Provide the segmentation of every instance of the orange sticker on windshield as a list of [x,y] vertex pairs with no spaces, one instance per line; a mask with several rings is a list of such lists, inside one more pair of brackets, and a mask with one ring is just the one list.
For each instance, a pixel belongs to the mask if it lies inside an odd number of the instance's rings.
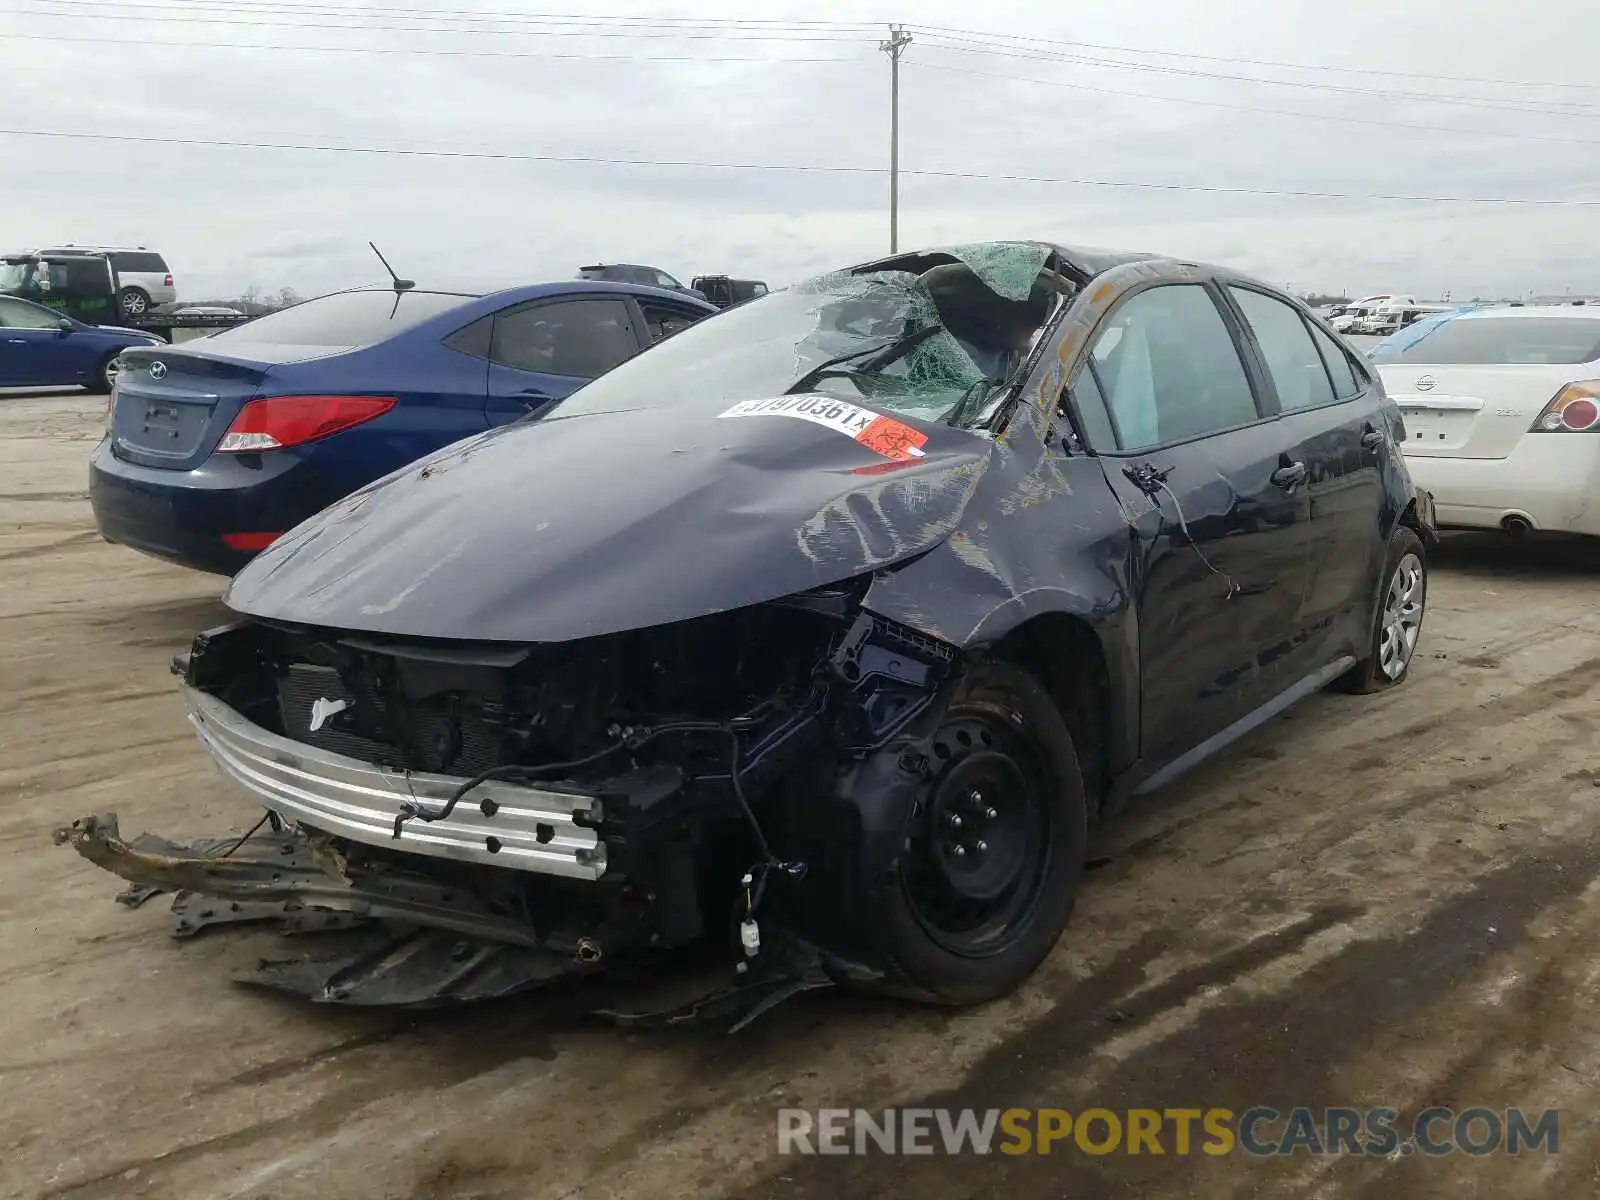
[[855,440],[884,457],[902,462],[924,457],[923,447],[927,441],[927,436],[909,425],[888,416],[879,416],[857,435]]

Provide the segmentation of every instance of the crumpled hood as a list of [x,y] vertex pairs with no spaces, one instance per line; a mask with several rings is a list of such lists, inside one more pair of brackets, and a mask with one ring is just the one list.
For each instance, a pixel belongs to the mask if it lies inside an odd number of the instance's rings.
[[908,421],[822,395],[566,416],[510,425],[447,448],[340,501],[281,538],[236,575],[224,599],[237,611],[270,619],[412,637],[555,642],[661,624],[777,598],[900,562],[939,544],[954,530],[994,447],[986,437],[936,424]]

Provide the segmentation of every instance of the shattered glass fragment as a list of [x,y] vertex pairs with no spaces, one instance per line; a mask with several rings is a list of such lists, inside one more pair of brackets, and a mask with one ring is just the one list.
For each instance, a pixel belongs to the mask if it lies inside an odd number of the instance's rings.
[[1032,242],[991,242],[938,248],[939,252],[949,254],[967,265],[991,289],[1004,299],[1026,300],[1052,251],[1048,245]]

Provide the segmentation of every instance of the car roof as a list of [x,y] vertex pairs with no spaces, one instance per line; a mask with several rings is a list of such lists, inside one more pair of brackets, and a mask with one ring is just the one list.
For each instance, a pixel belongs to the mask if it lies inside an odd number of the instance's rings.
[[585,294],[606,295],[629,295],[642,299],[667,299],[680,304],[688,304],[714,311],[714,307],[684,293],[654,286],[606,280],[564,280],[507,288],[483,294],[487,298],[492,297],[498,300],[530,300],[555,295]]
[[1551,304],[1547,305],[1497,305],[1492,307],[1440,313],[1439,316],[1450,316],[1456,319],[1490,319],[1516,317],[1600,319],[1600,305]]
[[[407,292],[459,297],[463,304],[479,301],[492,302],[491,307],[498,308],[508,304],[563,295],[630,295],[642,299],[669,299],[676,303],[705,308],[709,313],[715,311],[714,307],[693,297],[669,289],[637,284],[599,280],[559,280],[470,290],[446,287],[417,287],[406,289]],[[392,293],[392,287],[377,284],[337,290],[323,295],[328,296],[361,292]],[[324,298],[320,296],[310,298],[306,301]]]

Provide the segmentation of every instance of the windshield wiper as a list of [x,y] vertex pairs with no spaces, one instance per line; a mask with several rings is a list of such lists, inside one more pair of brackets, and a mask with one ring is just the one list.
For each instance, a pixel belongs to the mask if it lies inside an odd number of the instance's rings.
[[981,403],[991,389],[1003,383],[1003,379],[997,380],[986,377],[980,378],[968,387],[944,419],[944,423],[953,427],[959,427],[962,419],[971,408]]
[[[942,326],[934,324],[888,341],[857,349],[818,364],[785,390],[784,395],[793,395],[807,391],[831,372],[847,374],[864,374],[881,368],[901,357],[941,330]],[[838,367],[863,357],[867,360],[849,371],[837,372]]]

